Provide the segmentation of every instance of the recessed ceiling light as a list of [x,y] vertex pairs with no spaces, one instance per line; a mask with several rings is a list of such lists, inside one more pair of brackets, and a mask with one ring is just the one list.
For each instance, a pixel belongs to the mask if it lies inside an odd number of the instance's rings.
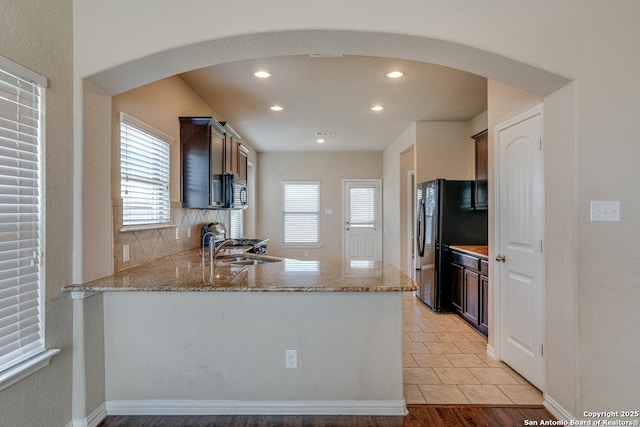
[[393,78],[393,79],[402,77],[405,74],[401,71],[392,71],[388,73],[385,75],[389,78]]
[[379,105],[374,105],[376,106],[371,107],[371,110],[376,111],[381,111],[385,108]]
[[273,106],[269,108],[273,111],[282,111],[283,109],[283,107],[276,105]]
[[320,144],[325,142],[325,140],[321,138],[319,140],[318,138],[316,142]]
[[271,74],[266,71],[265,71],[262,70],[255,73],[253,74],[257,77],[260,78],[267,78],[271,76]]

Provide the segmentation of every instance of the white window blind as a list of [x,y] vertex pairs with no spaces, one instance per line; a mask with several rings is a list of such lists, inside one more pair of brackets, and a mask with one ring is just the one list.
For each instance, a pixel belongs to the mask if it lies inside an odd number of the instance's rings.
[[283,243],[288,244],[315,244],[319,243],[319,220],[320,198],[320,183],[315,181],[306,181],[302,182],[283,182],[283,209],[284,239]]
[[230,210],[230,238],[235,239],[239,239],[243,237],[243,210]]
[[376,209],[375,203],[376,199],[375,195],[376,189],[372,187],[351,187],[350,190],[349,222],[351,227],[364,227],[371,228],[375,227],[376,217],[375,219]]
[[172,138],[127,114],[120,112],[121,169],[121,197],[123,201],[123,226],[139,226],[170,223],[170,197],[169,192],[170,166],[170,146]]
[[46,79],[0,56],[0,373],[39,353],[44,351],[44,316],[42,299],[44,270],[42,253],[43,237],[43,183],[42,170],[44,91]]

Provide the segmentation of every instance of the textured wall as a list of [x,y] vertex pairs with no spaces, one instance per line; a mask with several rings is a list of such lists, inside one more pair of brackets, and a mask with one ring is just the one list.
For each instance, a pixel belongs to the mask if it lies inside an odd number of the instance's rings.
[[73,83],[72,74],[72,0],[53,0],[44,2],[35,0],[8,0],[0,2],[0,54],[48,78],[48,87],[46,91],[46,131],[45,135],[46,157],[46,190],[45,295],[46,347],[62,349],[49,366],[0,392],[0,426],[65,426],[71,418],[71,332],[72,310],[71,302],[67,295],[60,293],[61,287],[71,283],[73,213],[72,208],[73,135],[72,118]]

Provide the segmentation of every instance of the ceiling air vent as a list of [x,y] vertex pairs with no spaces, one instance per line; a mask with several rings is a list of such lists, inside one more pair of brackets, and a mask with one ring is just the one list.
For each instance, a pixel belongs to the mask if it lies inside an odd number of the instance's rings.
[[336,132],[334,131],[316,131],[315,134],[316,137],[332,137],[336,135]]

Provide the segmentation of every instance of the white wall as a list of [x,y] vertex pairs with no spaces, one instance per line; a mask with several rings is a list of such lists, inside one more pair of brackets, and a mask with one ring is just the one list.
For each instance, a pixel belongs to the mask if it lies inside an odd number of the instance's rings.
[[470,141],[469,122],[417,122],[416,127],[416,146],[415,150],[416,162],[416,183],[424,182],[439,178],[458,180],[474,179],[474,153],[474,147]]
[[[557,390],[556,401],[576,402],[574,415],[595,407],[603,410],[637,406],[636,396],[640,395],[640,359],[630,356],[640,352],[640,342],[622,337],[632,336],[639,319],[640,292],[637,286],[640,264],[635,261],[635,236],[640,235],[640,200],[635,195],[636,159],[640,157],[640,144],[636,144],[640,87],[636,82],[640,59],[636,47],[640,29],[636,24],[640,4],[634,0],[619,0],[613,3],[596,0],[580,0],[529,2],[460,0],[455,2],[405,0],[391,9],[381,2],[349,3],[333,0],[311,4],[288,0],[215,4],[203,0],[191,9],[174,2],[143,0],[132,5],[124,0],[106,3],[76,0],[74,12],[75,71],[78,79],[96,74],[95,81],[114,94],[180,71],[230,60],[266,55],[304,53],[323,51],[400,57],[437,63],[470,71],[553,100],[565,99],[560,89],[574,79],[575,96],[554,110],[545,109],[545,119],[555,123],[573,123],[574,148],[565,147],[566,129],[555,126],[545,130],[546,144],[560,144],[558,155],[567,156],[567,165],[575,165],[576,187],[564,188],[562,162],[546,162],[545,185],[555,188],[554,197],[545,200],[547,208],[553,210],[552,226],[576,220],[576,247],[548,247],[544,259],[550,262],[559,255],[575,263],[577,290],[572,294],[573,283],[566,283],[564,275],[551,278],[577,308],[577,355],[572,362],[579,366],[575,389]],[[589,222],[589,200],[621,200],[622,222],[605,224]],[[105,218],[98,212],[87,208],[82,219],[94,221],[98,227]],[[86,141],[76,141],[76,149],[91,157]],[[210,26],[210,17],[216,15],[225,16],[224,24]],[[77,194],[103,190],[98,184]],[[171,27],[164,24],[168,21],[190,23]],[[575,200],[575,207],[563,205],[560,200]],[[99,245],[91,250],[109,253],[109,249]],[[603,306],[607,308],[607,316],[599,316]],[[74,118],[78,126],[84,126],[79,116]],[[333,31],[318,30],[326,27],[329,21]],[[82,255],[82,248],[75,246],[76,255]],[[143,13],[153,7],[154,14]],[[79,90],[75,100],[82,101]]]
[[73,86],[72,65],[72,2],[68,0],[54,0],[46,2],[28,0],[16,2],[2,2],[0,9],[0,55],[31,69],[47,78],[45,151],[46,187],[45,294],[45,345],[50,348],[59,348],[63,351],[53,358],[49,366],[0,392],[0,424],[4,426],[65,426],[71,418],[71,402],[72,304],[67,295],[59,293],[62,287],[71,283],[73,213],[72,208],[73,134],[72,119]]
[[[105,293],[106,397],[108,401],[158,399],[212,401],[332,401],[403,400],[401,339],[402,333],[402,293],[259,292],[247,293],[228,292],[130,293]],[[298,369],[285,369],[284,354],[287,349],[297,350]]]
[[[259,157],[259,166],[257,183],[258,203],[258,237],[270,239],[267,247],[271,255],[302,259],[307,259],[339,262],[342,258],[342,232],[343,228],[342,195],[342,179],[382,179],[382,153],[376,152],[316,152],[312,154],[299,152],[260,152]],[[295,181],[313,180],[321,182],[320,193],[320,240],[323,246],[319,248],[282,248],[283,234],[282,201],[282,189],[281,182],[286,180]],[[327,215],[324,209],[333,209],[333,215]],[[303,255],[308,250],[308,256]]]
[[410,235],[413,235],[414,224],[413,211],[416,209],[413,202],[415,189],[415,181],[411,184],[412,179],[409,175],[415,173],[414,169],[415,157],[415,150],[413,146],[405,151],[400,154],[400,173],[398,178],[400,186],[399,191],[399,196],[400,244],[400,262],[397,267],[411,278],[414,272],[410,271],[410,260],[411,254],[410,245],[412,244]]
[[400,234],[402,219],[400,212],[401,200],[400,196],[402,184],[401,181],[401,159],[402,153],[414,147],[416,140],[416,124],[413,122],[383,153],[383,168],[384,172],[383,183],[383,243],[384,247],[383,252],[383,256],[384,260],[401,269],[401,234]]

